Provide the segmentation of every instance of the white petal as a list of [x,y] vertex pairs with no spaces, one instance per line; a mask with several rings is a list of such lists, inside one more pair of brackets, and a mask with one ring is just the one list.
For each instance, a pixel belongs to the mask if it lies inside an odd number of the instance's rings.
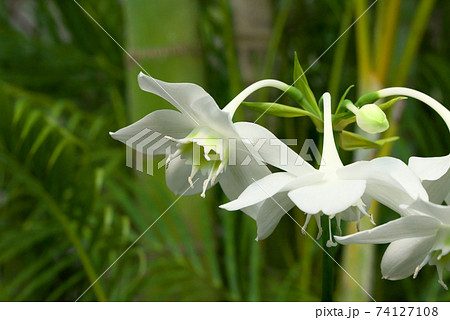
[[200,86],[190,83],[170,83],[158,80],[144,74],[140,73],[138,77],[139,86],[143,90],[158,95],[169,102],[179,110],[186,115],[198,126],[210,126],[228,137],[228,133],[233,132],[232,123],[228,113],[220,110],[213,98]]
[[381,264],[381,271],[384,278],[391,280],[400,280],[413,275],[415,270],[423,261],[427,256],[433,245],[434,241],[434,236],[429,236],[427,237],[421,237],[398,240],[390,244],[383,256]]
[[184,113],[195,117],[196,112],[192,110],[196,103],[200,101],[207,104],[216,105],[215,101],[212,98],[204,89],[199,86],[192,83],[170,83],[159,80],[146,75],[141,72],[138,76],[138,82],[141,89],[148,92],[158,95],[170,103]]
[[[428,180],[424,180],[422,183],[427,192],[429,196],[429,200],[434,203],[441,204],[446,198],[450,198],[450,170],[437,180],[432,181]],[[445,202],[450,205],[449,201]]]
[[449,155],[440,157],[431,157],[427,158],[423,157],[411,157],[409,160],[408,165],[417,176],[422,180],[437,180],[450,170],[450,153]]
[[286,192],[276,194],[272,197],[265,200],[260,207],[257,213],[256,219],[257,227],[257,241],[262,240],[268,237],[273,231],[278,224],[283,215],[291,209],[294,205],[292,201],[288,197]]
[[[194,187],[195,188],[191,188],[188,178],[191,174],[192,166],[184,162],[186,161],[179,156],[171,160],[165,172],[166,176],[166,183],[169,189],[174,193],[178,195],[182,194],[185,196],[196,194],[202,192],[203,185],[203,181],[207,178],[207,173],[202,172],[202,170],[199,170],[192,179]],[[212,186],[209,184],[207,190]]]
[[248,148],[253,149],[260,157],[265,162],[283,170],[299,176],[309,173],[314,172],[315,169],[308,163],[302,159],[299,155],[280,140],[271,132],[262,126],[253,123],[245,122],[239,122],[234,124],[241,138],[248,139],[251,143],[251,145],[247,144]]
[[425,201],[419,199],[410,205],[407,209],[409,213],[423,215],[427,215],[439,220],[445,224],[450,224],[450,206],[440,205]]
[[343,211],[355,204],[358,199],[360,199],[364,192],[366,183],[361,180],[346,180],[334,179],[299,188],[289,192],[288,194],[292,201],[304,212],[310,214],[315,214],[321,212],[327,215],[333,215]]
[[365,231],[342,237],[335,236],[335,238],[340,244],[361,243],[374,243],[376,244],[387,243],[406,238],[422,237],[427,236],[435,235],[440,225],[439,221],[433,218],[425,216],[406,216]]
[[[250,165],[244,166],[239,164],[242,157],[242,155],[238,155],[237,164],[230,164],[226,167],[226,171],[219,176],[219,183],[226,196],[231,200],[236,199],[243,191],[257,180],[269,175],[271,172],[265,165]],[[257,205],[248,204],[238,208],[254,219],[256,219],[256,213],[258,209]],[[236,209],[229,209],[223,205],[219,207],[229,210],[238,210]]]
[[337,150],[334,138],[332,122],[331,105],[331,95],[327,92],[322,95],[323,100],[324,114],[324,134],[323,141],[322,160],[323,164],[321,164],[320,169],[321,171],[330,172],[334,172],[338,168],[343,166],[342,162],[340,159],[339,154]]
[[316,170],[312,173],[308,174],[298,177],[294,180],[293,180],[283,187],[282,191],[290,191],[303,187],[320,183],[324,181],[325,174],[324,173],[317,170]]
[[259,180],[254,181],[240,194],[238,198],[226,204],[219,206],[222,208],[231,211],[237,210],[256,204],[269,198],[273,196],[277,193],[287,184],[291,181],[295,179],[295,176],[285,172],[277,172],[279,173],[270,174]]
[[144,152],[147,151],[146,153],[152,152],[152,154],[164,154],[167,147],[174,144],[173,142],[165,138],[166,135],[177,139],[185,137],[193,130],[194,126],[193,122],[181,113],[173,110],[159,110],[154,112],[153,112],[143,118],[132,124],[115,132],[110,134],[113,138],[126,144],[134,149],[137,149],[137,144],[143,145],[145,144]]
[[404,204],[408,205],[418,198],[428,200],[428,196],[420,181],[414,173],[401,161],[395,158],[387,157],[383,157],[368,161],[359,161],[339,169],[337,171],[338,176],[344,179],[363,179],[367,181],[366,193],[371,197],[401,214],[403,213],[400,205]]

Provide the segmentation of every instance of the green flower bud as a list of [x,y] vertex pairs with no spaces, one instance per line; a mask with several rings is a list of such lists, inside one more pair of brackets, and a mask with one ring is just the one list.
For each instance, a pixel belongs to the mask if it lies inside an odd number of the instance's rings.
[[386,131],[389,127],[389,123],[387,119],[386,114],[375,104],[367,104],[362,107],[355,113],[357,125],[363,130],[369,133],[378,133]]
[[358,126],[363,130],[369,133],[379,133],[384,131],[389,128],[389,123],[385,114],[379,106],[375,104],[367,104],[358,109],[355,105],[348,100],[344,100],[344,104],[346,108],[352,112],[356,117],[356,121]]

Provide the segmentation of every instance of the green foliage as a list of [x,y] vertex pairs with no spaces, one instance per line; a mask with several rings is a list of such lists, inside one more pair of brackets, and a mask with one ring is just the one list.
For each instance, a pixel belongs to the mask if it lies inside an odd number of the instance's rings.
[[301,91],[307,101],[302,105],[306,110],[314,113],[320,116],[321,112],[319,108],[315,97],[308,83],[305,73],[302,68],[298,60],[297,53],[295,53],[294,60],[294,71],[293,76],[294,86]]
[[338,142],[340,147],[344,150],[348,151],[352,151],[360,149],[378,148],[382,146],[386,143],[395,141],[400,137],[393,137],[382,139],[376,140],[378,141],[373,141],[355,133],[344,130],[340,133]]
[[287,117],[285,118],[307,116],[316,120],[321,121],[316,115],[302,109],[276,103],[264,102],[244,102],[240,104],[243,105],[242,106],[261,113],[265,113],[270,115],[274,115],[280,117]]

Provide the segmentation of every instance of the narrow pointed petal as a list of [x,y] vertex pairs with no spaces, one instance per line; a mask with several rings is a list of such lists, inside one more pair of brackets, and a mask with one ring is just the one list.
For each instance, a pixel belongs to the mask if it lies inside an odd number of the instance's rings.
[[223,133],[230,132],[235,133],[232,127],[232,123],[228,113],[220,110],[213,98],[200,86],[190,83],[170,83],[158,80],[141,73],[138,76],[139,87],[143,90],[158,95],[169,102],[175,107],[190,118],[197,126],[208,125]]
[[[450,198],[450,170],[438,179],[433,181],[429,180],[424,180],[422,183],[427,192],[429,196],[429,201],[434,203],[441,204],[446,198]],[[448,201],[445,203],[450,204]]]
[[176,144],[164,137],[168,136],[179,139],[184,137],[190,133],[194,127],[193,122],[188,119],[182,113],[172,110],[159,110],[154,112],[153,112],[134,123],[128,126],[110,134],[113,138],[126,144],[135,149],[137,144],[142,142],[146,144],[145,149],[152,152],[152,154],[164,154],[167,146]]
[[[231,200],[237,199],[240,194],[249,186],[257,180],[261,179],[266,176],[270,175],[270,170],[264,165],[241,165],[243,158],[246,154],[237,153],[237,164],[230,164],[226,167],[226,171],[218,177],[220,185],[226,196]],[[239,207],[242,211],[254,219],[256,219],[256,214],[259,206],[257,205],[247,205],[244,207]],[[229,210],[229,209],[222,206],[220,207]],[[237,210],[236,208],[231,210]]]
[[272,197],[265,200],[262,204],[259,209],[256,217],[257,229],[257,241],[262,240],[268,237],[273,231],[278,224],[281,219],[294,205],[292,201],[288,197],[286,192],[282,192],[277,194]]
[[[201,171],[199,171],[192,177],[193,187],[192,189],[190,182],[189,182],[192,170],[192,165],[186,164],[184,159],[179,156],[171,160],[165,172],[166,178],[166,183],[169,189],[174,193],[178,195],[182,194],[185,196],[201,193],[203,190],[203,182],[207,177],[208,174]],[[208,189],[213,185],[208,185]]]
[[327,92],[323,95],[324,115],[324,134],[322,156],[322,163],[319,170],[328,171],[333,171],[337,168],[342,167],[343,165],[340,159],[336,146],[333,133],[332,119],[331,108],[331,95]]
[[265,200],[273,196],[281,190],[284,186],[296,178],[292,175],[285,172],[277,172],[279,173],[270,174],[259,180],[254,181],[240,194],[238,198],[226,204],[219,206],[222,208],[231,211],[237,210],[256,204]]
[[322,212],[327,215],[333,215],[343,211],[356,203],[358,199],[360,199],[364,192],[366,183],[361,180],[343,180],[335,179],[299,188],[289,192],[288,194],[291,199],[300,209],[306,213],[311,214]]
[[392,242],[388,247],[383,256],[381,264],[381,271],[384,278],[391,280],[398,280],[406,278],[414,274],[416,269],[426,258],[434,243],[434,236],[429,236],[427,237],[422,237],[402,239]]
[[298,176],[314,172],[316,170],[295,152],[279,139],[271,132],[265,128],[256,124],[247,122],[237,122],[235,125],[240,137],[244,139],[248,139],[251,143],[251,145],[246,144],[250,148],[254,146],[254,149],[263,161],[278,168]]
[[442,205],[435,204],[430,202],[419,199],[413,203],[407,208],[408,212],[413,214],[420,215],[427,215],[439,220],[443,223],[450,225],[450,206]]
[[437,220],[433,218],[425,216],[406,216],[365,231],[342,237],[335,236],[335,238],[339,243],[343,244],[358,243],[362,244],[367,243],[379,244],[391,242],[406,238],[425,237],[435,235],[441,223]]
[[415,174],[422,180],[437,180],[450,170],[450,153],[449,155],[440,157],[428,157],[430,158],[422,157],[411,157],[409,160],[408,165]]
[[170,103],[179,110],[184,113],[195,117],[196,113],[193,109],[197,103],[216,105],[215,101],[212,98],[204,89],[199,86],[192,83],[170,83],[162,81],[146,75],[141,72],[138,76],[139,87],[143,90],[158,95]]
[[387,157],[383,157],[368,161],[359,161],[339,169],[337,171],[338,176],[343,179],[363,179],[367,181],[366,193],[373,198],[383,204],[389,207],[400,214],[404,214],[403,209],[400,208],[400,205],[408,205],[419,198],[428,200],[428,196],[418,177],[401,161],[395,158]]

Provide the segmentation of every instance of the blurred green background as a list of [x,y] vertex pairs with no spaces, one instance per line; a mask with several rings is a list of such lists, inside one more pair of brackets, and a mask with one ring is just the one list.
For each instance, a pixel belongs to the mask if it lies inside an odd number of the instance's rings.
[[[170,107],[164,100],[138,89],[136,78],[141,66],[156,78],[172,82],[193,82],[203,86],[222,107],[247,85],[263,78],[275,78],[291,84],[295,50],[305,70],[371,5],[373,1],[349,0],[292,1],[288,0],[126,0],[78,0],[79,4],[102,26],[103,30],[73,0],[0,0],[0,301],[74,301],[101,274],[177,199],[165,186],[163,169],[150,176],[125,166],[125,146],[109,137],[108,133],[127,125],[154,110]],[[320,301],[322,297],[322,251],[286,216],[272,235],[264,241],[255,242],[256,226],[252,219],[239,212],[225,212],[217,207],[226,200],[217,187],[209,191],[205,200],[196,195],[180,199],[80,300],[89,301]],[[349,93],[352,99],[365,92],[388,86],[408,86],[430,94],[445,105],[450,103],[450,42],[450,2],[443,0],[380,0],[307,71],[308,80],[317,97],[329,90],[335,102],[352,83],[357,87]],[[385,246],[351,246],[337,248],[336,259],[379,301],[449,301],[450,297],[438,284],[435,267],[424,267],[416,280],[408,279],[394,282],[382,280],[379,265]],[[443,122],[431,111],[410,99],[394,108],[390,114],[391,128],[385,136],[399,135],[402,139],[358,157],[392,155],[406,161],[411,155],[434,156],[447,154],[449,149],[448,131]],[[318,135],[308,118],[282,119],[266,116],[257,122],[273,130],[280,138],[317,139]],[[341,269],[334,268],[334,301],[365,301],[369,298]],[[396,218],[396,214],[382,207],[372,206],[377,223]],[[251,101],[274,101],[280,93],[269,89],[253,95]],[[237,118],[252,121],[259,115],[247,110],[240,110]],[[354,153],[342,152],[344,163],[352,161]],[[293,209],[293,216],[302,224],[305,215]],[[316,224],[311,222],[307,232],[316,235]],[[354,232],[354,225],[349,225],[346,232]],[[118,43],[134,58],[127,56]]]

